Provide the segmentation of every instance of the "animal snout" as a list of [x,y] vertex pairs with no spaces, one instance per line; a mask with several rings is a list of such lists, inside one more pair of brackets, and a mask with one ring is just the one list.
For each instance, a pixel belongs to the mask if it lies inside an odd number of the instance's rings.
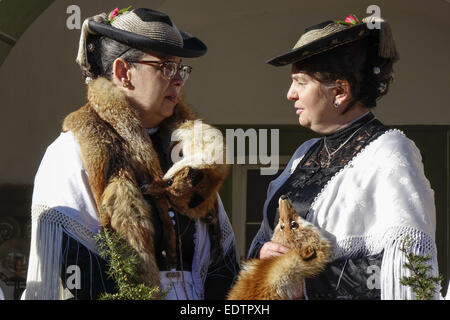
[[289,197],[285,194],[279,197],[279,202],[278,200],[279,206],[280,206],[284,204],[285,205],[289,205],[290,203]]

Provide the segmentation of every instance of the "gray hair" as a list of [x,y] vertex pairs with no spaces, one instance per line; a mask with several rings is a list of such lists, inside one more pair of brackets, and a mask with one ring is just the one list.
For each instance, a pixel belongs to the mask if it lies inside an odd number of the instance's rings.
[[114,61],[120,57],[127,61],[130,60],[140,60],[145,54],[144,52],[126,45],[104,36],[100,36],[90,35],[86,41],[87,51],[87,57],[89,64],[89,68],[81,67],[83,76],[86,82],[87,82],[98,77],[104,77],[111,81],[112,78],[113,70],[112,70]]

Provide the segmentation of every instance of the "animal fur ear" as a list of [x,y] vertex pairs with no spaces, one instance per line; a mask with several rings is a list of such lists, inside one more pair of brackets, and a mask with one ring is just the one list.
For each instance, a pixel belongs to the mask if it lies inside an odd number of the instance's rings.
[[301,249],[301,255],[303,259],[303,260],[308,261],[314,259],[316,256],[316,251],[312,246],[308,246],[306,247]]

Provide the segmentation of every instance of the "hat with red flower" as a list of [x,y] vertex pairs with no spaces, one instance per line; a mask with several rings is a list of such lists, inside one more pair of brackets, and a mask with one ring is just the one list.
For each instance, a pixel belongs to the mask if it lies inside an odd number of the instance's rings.
[[104,13],[91,17],[85,20],[82,27],[77,63],[81,66],[89,66],[86,56],[87,48],[86,49],[87,38],[92,35],[97,36],[105,36],[133,48],[144,51],[153,50],[164,54],[181,57],[192,58],[204,55],[207,51],[206,45],[198,38],[178,28],[167,14],[155,10],[144,8],[132,9],[130,7],[119,10],[117,7],[108,14]]
[[[316,25],[306,28],[304,32],[291,50],[267,61],[267,63],[276,66],[282,66],[302,61],[323,52],[329,51],[340,46],[368,37],[373,37],[375,41],[379,41],[379,51],[378,53],[380,57],[398,60],[398,54],[389,24],[385,20],[371,16],[360,20],[355,14],[350,14],[342,21],[326,21]],[[374,28],[374,23],[378,24],[380,28]]]

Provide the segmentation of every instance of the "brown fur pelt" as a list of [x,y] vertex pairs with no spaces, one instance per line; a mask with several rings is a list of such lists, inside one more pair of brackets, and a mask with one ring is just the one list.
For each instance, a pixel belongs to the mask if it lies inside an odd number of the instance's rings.
[[287,197],[281,196],[279,202],[279,221],[274,231],[272,241],[292,249],[285,254],[264,259],[249,259],[243,266],[235,284],[228,294],[228,300],[285,300],[298,298],[301,294],[302,283],[303,279],[313,277],[319,274],[330,260],[332,251],[330,244],[317,228],[304,220],[296,213]]
[[[207,219],[210,215],[217,217],[218,213],[216,208],[217,198],[216,193],[204,191],[207,186],[211,190],[218,191],[227,174],[226,165],[220,164],[211,166],[194,168],[187,166],[174,171],[170,179],[165,179],[158,157],[148,133],[142,126],[135,110],[128,104],[124,94],[109,81],[99,77],[88,85],[88,103],[65,118],[62,131],[72,131],[79,144],[83,163],[88,175],[89,181],[98,210],[101,225],[120,233],[135,250],[140,258],[138,273],[142,275],[140,280],[149,285],[160,285],[158,268],[155,260],[153,239],[154,231],[150,210],[157,210],[164,227],[163,233],[169,245],[169,263],[176,263],[175,242],[175,234],[168,213],[169,206],[178,209],[190,208],[179,212],[193,218]],[[162,122],[157,134],[168,140],[173,131],[195,119],[194,112],[180,99],[174,110],[174,115]],[[144,198],[143,193],[151,194],[154,198],[156,208],[152,208]],[[218,218],[213,218],[211,223],[218,223]],[[216,235],[212,235],[211,239],[221,239]],[[196,194],[203,196],[203,201]]]

